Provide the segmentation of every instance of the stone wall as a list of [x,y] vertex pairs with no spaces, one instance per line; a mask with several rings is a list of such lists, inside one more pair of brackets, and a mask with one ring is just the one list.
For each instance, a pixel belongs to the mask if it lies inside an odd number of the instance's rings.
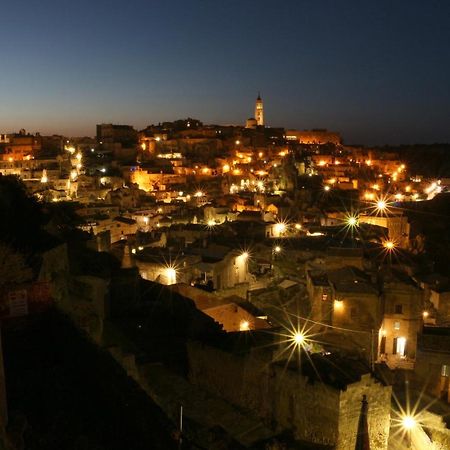
[[287,368],[283,365],[268,364],[258,353],[239,355],[196,343],[189,343],[188,350],[191,383],[198,385],[236,405],[256,413],[265,423],[270,424],[280,431],[291,430],[297,439],[324,445],[336,445],[336,450],[347,450],[354,448],[361,405],[362,396],[366,395],[369,403],[370,441],[372,450],[386,450],[390,424],[391,388],[378,383],[368,374],[363,376],[361,381],[351,384],[343,391],[323,383],[317,382],[313,383],[306,377],[299,375],[298,371]]
[[412,448],[421,449],[429,448],[435,450],[446,450],[450,449],[450,432],[441,416],[427,411],[422,411],[420,414],[420,426],[412,432],[411,438]]
[[345,450],[355,448],[359,418],[361,409],[361,402],[364,394],[366,395],[368,406],[368,417],[370,444],[370,450],[386,450],[388,442],[390,426],[391,394],[391,387],[387,387],[377,382],[368,374],[362,377],[360,382],[349,385],[345,391],[341,391],[340,399],[339,418],[339,435],[336,450]]

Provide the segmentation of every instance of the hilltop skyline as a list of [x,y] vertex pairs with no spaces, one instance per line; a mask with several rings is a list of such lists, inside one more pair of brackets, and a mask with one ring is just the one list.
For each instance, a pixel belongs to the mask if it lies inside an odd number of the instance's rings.
[[63,5],[52,0],[38,2],[14,2],[3,9],[4,24],[0,31],[5,67],[0,84],[2,95],[0,106],[1,132],[17,131],[21,128],[46,134],[58,133],[70,136],[94,135],[96,123],[126,123],[141,129],[150,124],[191,116],[206,123],[243,125],[253,114],[254,101],[259,90],[264,100],[267,126],[302,129],[323,128],[339,131],[346,142],[370,145],[450,142],[450,96],[447,83],[450,73],[449,42],[450,32],[446,24],[450,6],[439,2],[379,2],[375,5],[347,2],[339,7],[331,2],[314,3],[289,1],[280,6],[267,1],[228,2],[220,5],[198,1],[187,4],[177,1],[167,5],[133,0],[125,11],[119,1],[90,3],[85,0]]

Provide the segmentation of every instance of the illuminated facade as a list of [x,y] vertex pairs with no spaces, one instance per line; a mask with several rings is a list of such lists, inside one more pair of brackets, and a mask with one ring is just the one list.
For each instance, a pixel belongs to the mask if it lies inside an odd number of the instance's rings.
[[337,145],[341,144],[341,137],[339,133],[328,131],[324,129],[314,129],[312,130],[286,130],[286,139],[289,141],[296,141],[302,144],[316,144],[320,145],[330,143]]
[[26,160],[31,158],[41,150],[42,144],[40,134],[33,135],[31,134],[27,134],[25,130],[21,130],[18,134],[4,135],[6,134],[1,135],[0,142],[3,152],[2,159],[9,162]]
[[255,119],[258,126],[264,126],[264,119],[263,102],[259,94],[255,105]]

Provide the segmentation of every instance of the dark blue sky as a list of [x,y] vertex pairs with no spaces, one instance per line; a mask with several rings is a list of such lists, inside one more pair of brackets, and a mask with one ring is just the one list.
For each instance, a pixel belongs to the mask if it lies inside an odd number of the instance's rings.
[[3,3],[0,31],[0,133],[20,129],[70,135],[95,134],[95,123],[108,122],[132,124],[139,128],[151,123],[191,116],[208,123],[241,124],[252,115],[255,97],[260,89],[265,105],[266,124],[296,128],[321,127],[341,131],[347,143],[450,142],[450,2],[446,0],[358,0],[285,0],[281,1],[225,0],[168,1],[64,0],[15,0]]

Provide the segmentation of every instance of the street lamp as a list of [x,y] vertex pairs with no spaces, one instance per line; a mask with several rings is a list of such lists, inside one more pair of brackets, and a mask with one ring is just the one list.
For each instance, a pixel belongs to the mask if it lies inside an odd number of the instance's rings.
[[383,246],[389,251],[394,250],[395,248],[395,243],[392,241],[388,241],[384,242]]
[[347,219],[347,223],[350,227],[354,227],[358,225],[358,221],[357,217],[353,216],[349,216]]
[[298,331],[294,333],[292,339],[295,344],[295,345],[299,346],[303,344],[305,341],[305,336],[302,332],[298,332]]
[[407,441],[407,448],[411,448],[412,441],[411,436],[412,430],[416,427],[417,423],[415,418],[413,416],[409,415],[405,415],[401,420],[401,424],[406,433]]

